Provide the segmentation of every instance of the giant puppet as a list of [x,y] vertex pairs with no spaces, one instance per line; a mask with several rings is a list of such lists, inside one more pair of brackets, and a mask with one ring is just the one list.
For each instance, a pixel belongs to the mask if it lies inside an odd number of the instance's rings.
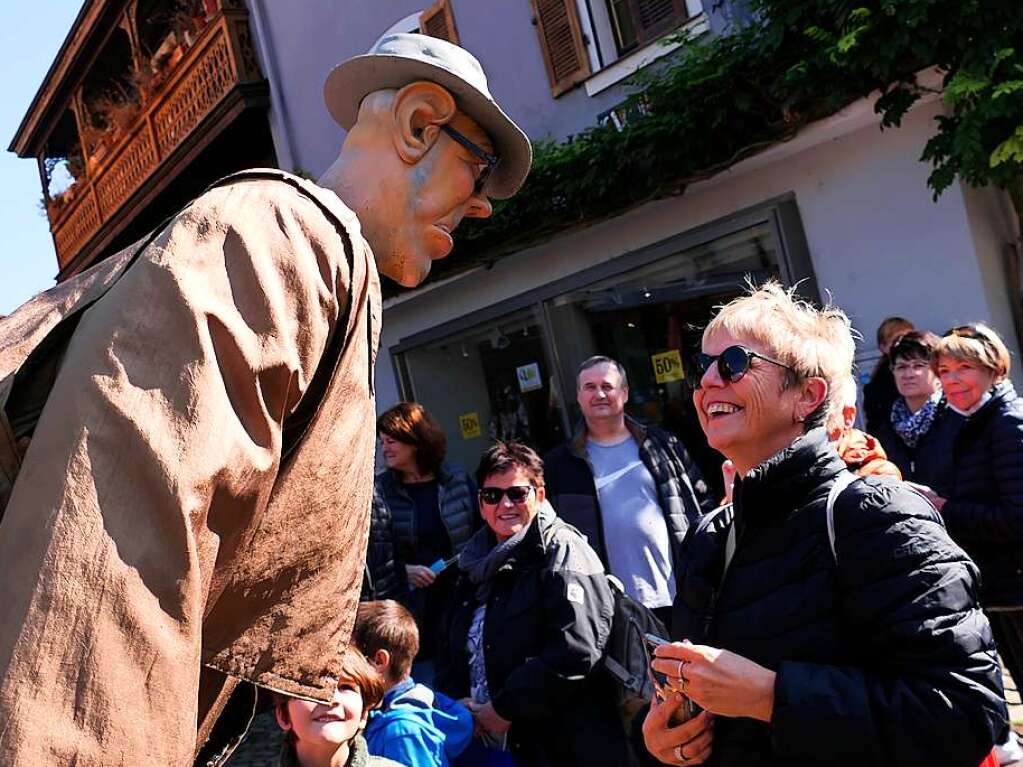
[[514,195],[529,171],[529,140],[492,99],[480,63],[460,47],[419,35],[393,35],[332,71],[324,87],[328,110],[348,133],[338,158],[315,185],[278,171],[242,172],[215,185],[150,237],[30,301],[0,323],[0,564],[0,764],[7,766],[188,765],[207,741],[226,702],[251,684],[313,699],[330,700],[340,651],[349,638],[361,580],[373,472],[374,367],[381,317],[378,271],[405,286],[416,286],[452,247],[451,234],[463,218],[489,216],[489,198]]

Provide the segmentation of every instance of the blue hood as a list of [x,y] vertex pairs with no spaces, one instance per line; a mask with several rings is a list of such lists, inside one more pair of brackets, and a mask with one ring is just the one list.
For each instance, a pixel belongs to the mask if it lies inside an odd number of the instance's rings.
[[379,710],[371,713],[365,734],[371,754],[384,756],[414,767],[445,767],[469,745],[473,732],[473,719],[467,708],[460,703],[423,685],[417,684],[410,678],[388,691]]

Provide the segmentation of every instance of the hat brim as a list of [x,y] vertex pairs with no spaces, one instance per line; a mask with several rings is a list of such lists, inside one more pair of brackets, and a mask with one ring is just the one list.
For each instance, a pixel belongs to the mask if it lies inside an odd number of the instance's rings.
[[442,86],[452,93],[460,110],[475,121],[489,136],[500,159],[491,173],[484,190],[488,196],[499,199],[509,198],[519,190],[528,174],[532,161],[532,147],[526,135],[497,104],[459,76],[442,67],[402,56],[367,54],[350,59],[336,66],[329,74],[324,86],[324,99],[330,114],[341,127],[348,130],[355,124],[360,104],[367,95],[380,89],[397,89],[419,80],[428,80]]

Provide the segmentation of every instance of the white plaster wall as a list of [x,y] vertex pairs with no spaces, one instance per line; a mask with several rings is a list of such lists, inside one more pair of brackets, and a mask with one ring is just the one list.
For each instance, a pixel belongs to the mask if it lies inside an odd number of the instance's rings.
[[873,335],[879,320],[891,314],[905,315],[922,327],[940,332],[960,318],[987,319],[1012,336],[996,277],[990,276],[993,247],[1000,234],[991,231],[990,199],[979,195],[967,205],[962,189],[956,184],[934,203],[926,183],[929,167],[917,160],[941,106],[936,101],[910,112],[901,128],[880,132],[868,107],[815,127],[820,144],[795,152],[799,139],[690,189],[684,196],[652,204],[500,261],[491,270],[478,270],[386,308],[379,375],[379,407],[387,407],[397,396],[388,348],[410,335],[684,231],[789,192],[795,193],[820,290],[829,290],[865,337],[859,357],[866,363],[875,355]]
[[1010,350],[1013,363],[1011,377],[1018,389],[1023,381],[1019,346],[1014,327],[1003,259],[1003,247],[1014,240],[1013,225],[1009,203],[1004,193],[992,188],[976,189],[963,185],[962,189],[975,251],[981,268],[988,310],[986,315],[974,317],[959,313],[958,308],[953,306],[949,326],[977,320],[987,321],[1000,333]]

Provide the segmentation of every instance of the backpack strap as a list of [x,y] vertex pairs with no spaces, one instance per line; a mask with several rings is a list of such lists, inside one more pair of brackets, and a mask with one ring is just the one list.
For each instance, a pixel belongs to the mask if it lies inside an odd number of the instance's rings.
[[833,558],[837,566],[836,534],[835,532],[834,513],[834,508],[839,496],[845,489],[859,478],[855,473],[844,469],[837,477],[832,486],[827,497],[826,510],[827,531]]
[[721,575],[720,583],[723,583],[731,562],[735,553],[737,542],[737,535],[734,516],[726,539],[725,550],[724,564]]

